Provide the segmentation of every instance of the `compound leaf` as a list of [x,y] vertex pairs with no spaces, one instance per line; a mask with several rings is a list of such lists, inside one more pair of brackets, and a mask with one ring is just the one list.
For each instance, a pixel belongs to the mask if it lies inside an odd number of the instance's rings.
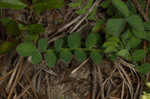
[[45,55],[45,59],[48,66],[50,67],[55,65],[57,60],[56,54],[55,54],[53,50],[48,50]]

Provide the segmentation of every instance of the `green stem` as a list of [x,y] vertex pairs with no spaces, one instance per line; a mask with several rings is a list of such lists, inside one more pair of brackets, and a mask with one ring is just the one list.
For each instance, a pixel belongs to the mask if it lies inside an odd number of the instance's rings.
[[103,52],[103,50],[102,49],[98,49],[86,48],[61,48],[61,50],[67,50],[71,51],[76,50],[88,51],[92,51]]

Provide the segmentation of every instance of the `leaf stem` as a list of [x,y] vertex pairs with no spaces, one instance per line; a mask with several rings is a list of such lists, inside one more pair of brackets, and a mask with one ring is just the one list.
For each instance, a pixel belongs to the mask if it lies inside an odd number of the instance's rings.
[[102,49],[98,49],[88,48],[62,48],[59,50],[67,50],[71,51],[76,50],[89,51],[90,51],[103,52],[103,50]]

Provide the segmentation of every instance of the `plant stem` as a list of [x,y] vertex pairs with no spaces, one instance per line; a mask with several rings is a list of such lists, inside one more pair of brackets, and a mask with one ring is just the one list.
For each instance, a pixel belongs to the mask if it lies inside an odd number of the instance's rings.
[[103,50],[102,49],[98,49],[88,48],[61,48],[61,50],[67,50],[71,51],[76,50],[88,51],[92,51],[103,52]]

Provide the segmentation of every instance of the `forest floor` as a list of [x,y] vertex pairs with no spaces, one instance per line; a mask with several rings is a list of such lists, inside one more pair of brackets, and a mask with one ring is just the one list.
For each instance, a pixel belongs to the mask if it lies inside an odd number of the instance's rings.
[[[0,99],[138,99],[142,93],[144,88],[144,81],[143,81],[135,68],[135,66],[120,58],[113,62],[109,61],[107,58],[102,59],[102,63],[98,65],[93,63],[88,57],[84,62],[78,63],[73,57],[71,63],[67,64],[60,60],[58,61],[56,65],[51,68],[47,67],[44,62],[42,64],[36,65],[31,64],[27,58],[22,57],[17,54],[15,50],[6,54],[0,55]],[[55,10],[49,11],[44,12],[42,16],[36,18],[33,13],[29,9],[25,9],[17,11],[3,9],[2,17],[9,16],[17,20],[20,20],[27,24],[36,21],[34,20],[39,20],[38,22],[44,25],[45,29],[48,34],[44,35],[46,38],[49,34],[52,41],[72,31],[80,32],[84,34],[92,28],[94,21],[89,21],[86,16],[77,15],[73,9],[66,6],[64,8]],[[103,12],[98,12],[97,15],[98,18],[103,18]],[[58,24],[58,20],[62,20],[61,24]],[[2,39],[3,37],[6,38],[6,35],[0,37]],[[65,3],[70,2],[66,0]],[[148,75],[146,79],[149,79]],[[56,34],[59,32],[61,34]]]

